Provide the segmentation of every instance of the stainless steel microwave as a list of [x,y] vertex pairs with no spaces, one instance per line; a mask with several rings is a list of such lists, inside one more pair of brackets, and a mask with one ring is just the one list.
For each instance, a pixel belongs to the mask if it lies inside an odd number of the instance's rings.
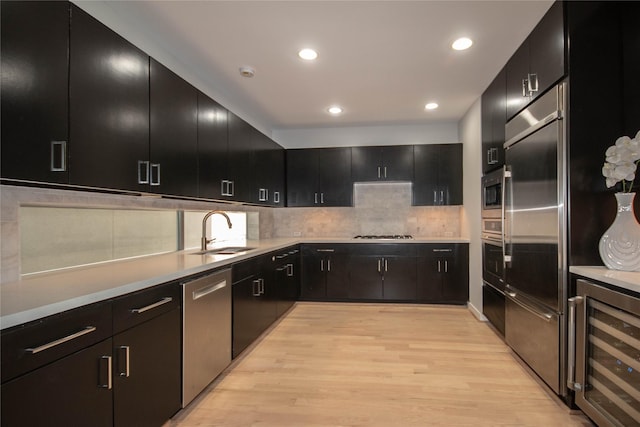
[[482,218],[501,218],[504,198],[503,192],[504,180],[504,173],[501,168],[482,177]]

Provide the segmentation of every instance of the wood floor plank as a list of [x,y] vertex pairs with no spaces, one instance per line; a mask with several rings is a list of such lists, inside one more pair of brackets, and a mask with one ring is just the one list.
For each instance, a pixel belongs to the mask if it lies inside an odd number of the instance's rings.
[[289,313],[256,344],[247,351],[187,408],[176,415],[167,425],[179,427],[208,426],[278,427],[289,426],[321,427],[339,426],[593,426],[585,416],[571,412],[563,405],[552,398],[515,358],[503,341],[484,323],[477,320],[465,307],[417,305],[298,303]]

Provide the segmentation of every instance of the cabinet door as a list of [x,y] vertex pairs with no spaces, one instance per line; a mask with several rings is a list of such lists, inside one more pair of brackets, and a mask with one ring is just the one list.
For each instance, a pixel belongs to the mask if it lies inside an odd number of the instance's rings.
[[437,191],[438,185],[439,153],[439,147],[436,145],[416,145],[414,148],[414,168],[415,174],[413,186],[413,206],[432,206],[438,204],[438,195]]
[[326,255],[324,262],[326,271],[326,298],[332,300],[340,300],[347,299],[349,296],[350,281],[349,276],[349,255],[344,253]]
[[268,197],[267,204],[271,206],[280,207],[284,207],[286,204],[285,195],[286,182],[285,173],[285,149],[273,141],[268,138],[268,148],[266,162],[269,168],[266,178],[268,193]]
[[69,100],[68,84],[69,14],[69,2],[32,1],[2,1],[0,5],[1,31],[0,39],[1,81],[0,111],[1,115],[1,177],[7,178],[56,183],[68,183],[67,157]]
[[442,280],[440,272],[438,270],[438,256],[424,255],[417,258],[417,298],[421,301],[438,303],[442,301],[442,288],[441,284]]
[[565,50],[564,25],[563,2],[555,2],[534,29],[529,37],[530,42],[529,61],[530,59],[529,71],[534,81],[533,85],[537,90],[532,93],[532,99],[535,99],[562,78],[565,74]]
[[229,112],[228,117],[229,146],[228,169],[229,178],[233,183],[233,193],[232,200],[248,202],[257,201],[257,195],[254,194],[254,172],[253,168],[254,162],[253,158],[254,140],[253,128],[249,124],[233,113]]
[[384,257],[383,264],[384,264],[383,289],[383,300],[397,300],[412,301],[416,299],[417,295],[417,270],[415,257]]
[[445,252],[443,258],[443,268],[442,297],[444,301],[450,303],[465,304],[469,298],[469,293],[468,244],[456,244],[452,246],[452,252]]
[[181,375],[182,370],[181,361],[182,342],[181,337],[181,311],[177,308],[153,319],[114,336],[113,341],[114,364],[113,373],[114,395],[114,425],[149,426],[160,426],[180,409],[182,388]]
[[259,322],[256,321],[255,315],[260,309],[260,291],[257,277],[251,276],[233,284],[232,292],[233,310],[233,322],[232,349],[233,357],[236,357],[259,336],[260,332]]
[[304,252],[302,260],[301,298],[308,300],[324,300],[327,298],[326,275],[326,261],[324,256]]
[[462,205],[463,201],[463,191],[462,144],[445,144],[439,146],[438,181],[437,195],[439,198],[439,205]]
[[506,65],[506,97],[507,121],[511,118],[529,103],[531,99],[528,92],[527,83],[527,78],[529,71],[529,39],[526,39],[520,47],[516,51],[509,60]]
[[318,189],[320,193],[318,202],[325,206],[352,206],[353,188],[353,182],[351,178],[351,148],[328,148],[328,149],[318,149]]
[[254,197],[257,203],[273,206],[281,205],[283,200],[284,180],[284,150],[277,144],[269,138],[256,130],[254,130],[255,141],[253,152],[255,168],[254,167],[255,179]]
[[350,273],[350,279],[348,293],[349,299],[360,300],[381,300],[383,297],[383,291],[382,280],[384,268],[384,262],[382,257],[378,257],[354,255],[350,257],[349,269]]
[[378,181],[383,176],[382,151],[381,147],[352,147],[352,177],[354,182]]
[[504,165],[504,150],[503,145],[505,141],[506,107],[506,70],[504,67],[482,95],[481,102],[482,150],[482,165],[483,173],[487,173],[496,169],[498,169]]
[[183,196],[198,196],[197,99],[197,90],[192,86],[163,65],[151,58],[150,77],[150,179],[151,190],[156,193]]
[[108,339],[92,346],[3,384],[1,388],[2,425],[7,427],[18,426],[102,426],[109,427],[113,426],[111,379],[108,375],[112,352],[112,340]]
[[205,94],[198,92],[198,183],[199,198],[222,199],[222,181],[227,179],[228,134],[227,125],[228,111]]
[[147,167],[139,166],[139,162],[145,162],[149,155],[149,57],[126,40],[80,9],[72,5],[71,11],[70,72],[69,98],[70,102],[70,183],[93,187],[140,191],[149,191],[144,175]]
[[382,159],[382,169],[381,171],[382,179],[386,180],[401,181],[413,181],[414,175],[414,147],[410,145],[408,146],[389,146],[383,148]]
[[306,207],[314,205],[314,197],[318,190],[318,150],[308,149],[295,149],[286,151],[287,166],[287,206],[294,207]]

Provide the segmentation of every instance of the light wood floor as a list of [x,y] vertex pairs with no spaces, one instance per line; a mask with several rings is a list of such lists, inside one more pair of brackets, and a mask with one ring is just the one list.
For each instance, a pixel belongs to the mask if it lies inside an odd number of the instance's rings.
[[466,308],[407,305],[298,303],[289,314],[255,345],[234,362],[231,367],[187,408],[176,415],[167,425],[184,427],[197,426],[489,426],[592,426],[583,415],[571,415],[567,408],[550,397],[514,357],[508,348],[486,324],[477,320]]

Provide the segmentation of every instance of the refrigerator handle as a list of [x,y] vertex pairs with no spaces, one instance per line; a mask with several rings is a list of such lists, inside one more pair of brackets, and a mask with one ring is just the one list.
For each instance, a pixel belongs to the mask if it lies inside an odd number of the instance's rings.
[[506,164],[504,167],[502,182],[502,221],[503,225],[502,236],[503,268],[509,268],[512,260],[511,255],[508,251],[510,248],[510,233],[508,233],[509,228],[511,223],[508,219],[506,214],[507,214],[506,204],[507,198],[506,196],[507,192],[507,178],[511,178],[511,172],[508,167]]
[[568,299],[568,343],[567,356],[568,360],[567,369],[567,387],[572,390],[577,391],[582,390],[582,384],[575,382],[576,354],[576,320],[577,312],[576,314],[577,305],[583,302],[583,296],[576,296]]

